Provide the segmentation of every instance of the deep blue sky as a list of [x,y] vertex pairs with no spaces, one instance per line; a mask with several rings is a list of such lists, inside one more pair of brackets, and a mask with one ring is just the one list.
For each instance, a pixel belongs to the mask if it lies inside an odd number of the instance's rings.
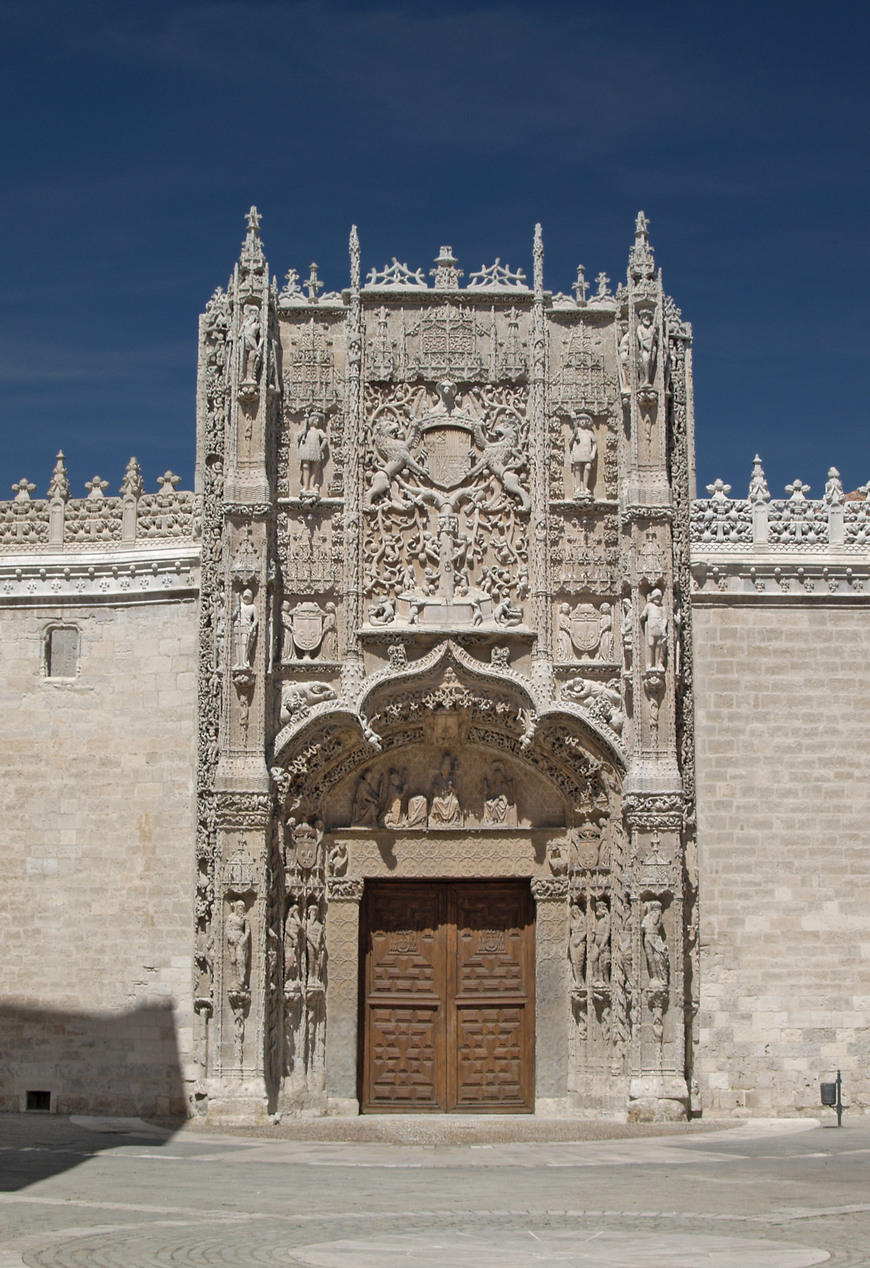
[[243,212],[256,201],[271,270],[279,276],[317,260],[328,290],[346,284],[348,226],[359,224],[364,272],[394,256],[427,270],[441,243],[450,243],[467,273],[496,257],[530,273],[533,224],[544,223],[546,286],[567,291],[581,261],[590,279],[602,268],[615,280],[624,275],[636,210],[644,207],[666,287],[694,325],[698,471],[702,486],[719,474],[743,494],[757,448],[776,496],[797,475],[821,494],[828,465],[837,464],[849,489],[870,479],[868,400],[868,9],[859,4],[560,2],[268,0],[226,3],[146,0],[0,0],[3,225],[0,300],[0,424],[3,446],[1,490],[24,474],[44,493],[57,447],[65,449],[75,493],[96,470],[116,487],[131,452],[143,463],[148,488],[168,465],[192,481],[197,315],[215,286],[226,282],[244,234]]

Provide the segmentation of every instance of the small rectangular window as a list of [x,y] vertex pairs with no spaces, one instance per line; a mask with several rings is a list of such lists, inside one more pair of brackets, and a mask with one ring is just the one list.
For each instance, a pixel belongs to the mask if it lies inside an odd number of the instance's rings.
[[42,1090],[26,1090],[26,1112],[51,1112],[51,1095],[50,1091]]
[[46,664],[47,676],[51,678],[75,678],[77,673],[78,639],[78,632],[75,628],[68,627],[49,630],[46,654]]

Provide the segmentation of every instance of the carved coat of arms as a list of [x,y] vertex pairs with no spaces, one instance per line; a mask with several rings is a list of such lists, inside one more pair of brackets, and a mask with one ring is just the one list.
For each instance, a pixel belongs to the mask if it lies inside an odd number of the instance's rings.
[[601,639],[602,630],[600,613],[592,604],[582,603],[577,606],[571,614],[570,621],[570,633],[572,642],[576,650],[584,655],[589,655],[596,651]]
[[323,629],[324,613],[316,603],[306,602],[298,605],[292,610],[292,635],[295,646],[301,652],[314,652],[319,646],[323,636]]

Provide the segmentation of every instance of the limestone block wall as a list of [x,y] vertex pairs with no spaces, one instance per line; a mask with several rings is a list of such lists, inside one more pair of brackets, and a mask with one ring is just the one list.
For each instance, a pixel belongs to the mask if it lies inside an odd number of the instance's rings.
[[[2,995],[0,1006],[0,1110],[23,1109],[27,1091],[49,1091],[53,1110],[133,1114],[174,1112],[185,1109],[193,1022],[191,1002],[197,613],[195,587],[172,571],[177,592],[137,597],[136,602],[77,602],[74,596],[53,607],[44,598],[33,606],[0,607],[0,785],[3,809],[0,831],[0,875],[4,912]],[[55,680],[45,674],[46,629],[57,623],[74,626],[81,636],[76,678]]]
[[696,1068],[704,1109],[714,1112],[819,1113],[819,1081],[843,1070],[846,1103],[870,1111],[870,725],[870,609],[851,573],[864,561],[850,558],[849,584],[801,559],[793,581],[771,574],[766,594],[749,559],[718,587],[703,565],[694,569],[701,586],[693,601],[699,835],[701,990]]

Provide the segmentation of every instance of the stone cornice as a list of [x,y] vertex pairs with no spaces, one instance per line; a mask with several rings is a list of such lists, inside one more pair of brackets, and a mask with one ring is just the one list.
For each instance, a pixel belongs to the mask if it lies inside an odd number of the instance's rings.
[[188,542],[134,547],[110,550],[101,549],[0,555],[0,606],[54,606],[59,603],[108,604],[161,601],[197,595],[199,588],[200,545]]

